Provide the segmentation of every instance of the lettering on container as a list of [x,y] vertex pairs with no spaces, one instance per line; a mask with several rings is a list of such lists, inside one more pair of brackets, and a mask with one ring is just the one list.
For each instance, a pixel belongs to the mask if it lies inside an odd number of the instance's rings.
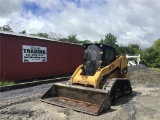
[[47,47],[34,46],[24,45],[23,44],[22,49],[23,62],[47,62]]

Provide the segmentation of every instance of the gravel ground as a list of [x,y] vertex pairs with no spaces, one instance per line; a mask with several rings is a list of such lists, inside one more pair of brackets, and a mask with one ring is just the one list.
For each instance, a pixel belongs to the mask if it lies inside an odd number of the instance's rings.
[[155,120],[159,120],[160,118],[160,100],[159,102],[160,96],[160,90],[159,83],[160,79],[159,74],[154,73],[144,66],[140,68],[142,69],[138,69],[139,65],[137,67],[130,71],[131,72],[132,72],[129,76],[131,80],[132,84],[133,91],[133,95],[123,98],[118,100],[116,104],[114,105],[107,111],[98,116],[94,116],[74,111],[70,109],[60,107],[51,105],[46,103],[40,102],[40,97],[53,85],[51,84],[45,84],[33,87],[22,89],[9,91],[0,93],[0,120],[75,120],[73,119],[80,120],[115,120],[151,120],[151,119]]
[[160,85],[160,74],[159,74],[155,72],[154,72],[147,67],[143,65],[136,65],[138,66],[134,66],[128,67],[128,72],[129,78],[132,84],[132,85],[136,83],[139,84],[154,85]]
[[140,65],[132,66],[128,66],[128,74],[130,75],[135,71],[139,70],[150,71],[150,69],[144,65],[142,64],[138,64]]

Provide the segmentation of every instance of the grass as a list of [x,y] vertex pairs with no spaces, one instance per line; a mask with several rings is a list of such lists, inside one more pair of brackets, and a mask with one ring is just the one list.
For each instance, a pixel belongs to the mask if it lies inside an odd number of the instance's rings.
[[151,70],[157,73],[160,73],[160,68],[150,68]]
[[5,86],[12,85],[16,84],[14,82],[4,81],[0,81],[0,86]]
[[28,80],[23,80],[14,82],[12,81],[4,81],[4,79],[0,80],[0,86],[4,86],[13,85],[21,83],[32,82],[34,82],[47,79],[52,79],[64,77],[68,77],[72,75],[70,74],[65,74],[63,75],[52,76],[50,77],[40,78]]

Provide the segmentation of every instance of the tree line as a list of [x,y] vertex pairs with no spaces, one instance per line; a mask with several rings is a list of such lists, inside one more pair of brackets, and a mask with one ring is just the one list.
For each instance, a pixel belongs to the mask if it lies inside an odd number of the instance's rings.
[[[45,33],[38,33],[36,34],[29,34],[29,35],[41,37],[48,38],[64,42],[67,42],[81,44],[92,43],[96,43],[107,44],[112,46],[116,48],[117,52],[117,54],[123,55],[128,54],[139,54],[141,55],[141,59],[146,66],[151,67],[160,67],[160,38],[154,41],[154,44],[149,48],[147,48],[143,50],[141,50],[139,45],[137,44],[129,44],[128,46],[118,45],[117,42],[117,37],[110,33],[107,34],[102,38],[101,39],[94,42],[93,42],[90,40],[78,40],[76,34],[72,34],[67,37],[61,37],[61,35],[57,35],[56,33],[49,33],[51,34]],[[5,26],[0,26],[0,31],[4,31],[13,32],[13,31],[9,25],[3,25]],[[22,31],[18,33],[20,34],[27,34],[25,29]]]

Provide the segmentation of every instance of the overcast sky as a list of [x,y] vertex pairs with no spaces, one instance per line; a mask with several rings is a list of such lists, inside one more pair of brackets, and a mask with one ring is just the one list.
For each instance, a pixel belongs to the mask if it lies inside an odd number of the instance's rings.
[[78,39],[83,40],[88,39],[92,41],[97,41],[104,37],[107,33],[111,33],[116,36],[119,44],[128,45],[129,43],[138,44],[143,48],[150,47],[156,39],[160,38],[160,0],[0,0],[0,26],[8,24],[12,28],[14,32],[19,32],[25,29],[28,34],[31,33],[43,32],[61,34],[63,38],[73,33],[77,34]]

